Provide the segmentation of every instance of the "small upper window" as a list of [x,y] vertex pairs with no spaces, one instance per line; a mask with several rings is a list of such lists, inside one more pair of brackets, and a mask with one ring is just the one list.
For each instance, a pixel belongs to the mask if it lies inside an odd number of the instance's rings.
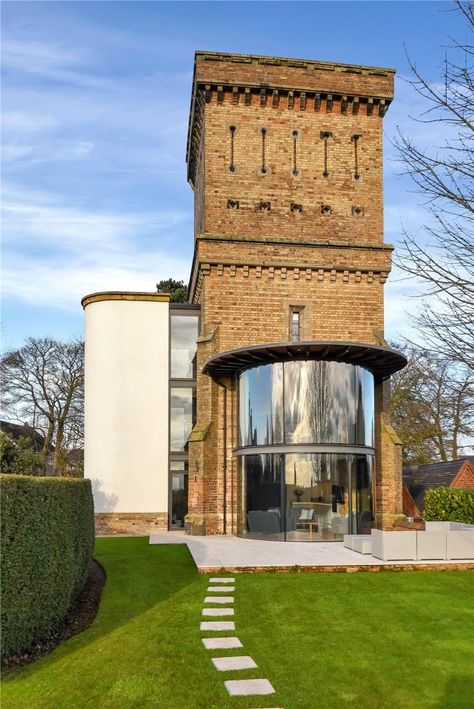
[[290,331],[291,329],[291,341],[298,341],[302,338],[300,337],[301,331],[301,310],[297,309],[293,309],[291,312]]

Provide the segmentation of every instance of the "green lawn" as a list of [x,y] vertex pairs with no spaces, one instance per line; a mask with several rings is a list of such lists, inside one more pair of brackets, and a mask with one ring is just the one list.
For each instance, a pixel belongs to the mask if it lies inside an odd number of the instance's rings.
[[[256,660],[259,670],[223,674],[216,671],[200,641],[199,620],[208,577],[197,574],[186,546],[149,546],[146,538],[98,539],[96,556],[107,570],[108,576],[98,617],[88,630],[66,642],[49,656],[4,678],[2,690],[2,709],[158,707],[162,709],[216,709],[282,706],[286,709],[403,708],[461,709],[474,706],[474,613],[472,572],[418,572],[335,574],[252,574],[236,576],[236,633],[244,645],[244,652]],[[250,699],[228,697],[222,682],[229,677],[268,677],[278,692],[275,697]]]

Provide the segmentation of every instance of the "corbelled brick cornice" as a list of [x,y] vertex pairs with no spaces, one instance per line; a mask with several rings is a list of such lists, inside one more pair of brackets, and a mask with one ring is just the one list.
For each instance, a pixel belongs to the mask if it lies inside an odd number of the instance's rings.
[[194,187],[196,162],[203,124],[203,114],[204,104],[213,102],[250,105],[257,100],[261,106],[270,109],[279,107],[283,103],[289,110],[332,112],[339,112],[343,114],[357,114],[361,109],[369,116],[383,117],[393,97],[393,82],[395,70],[390,68],[327,62],[322,61],[198,51],[195,55],[195,61],[189,123],[186,160],[188,165],[188,179]]

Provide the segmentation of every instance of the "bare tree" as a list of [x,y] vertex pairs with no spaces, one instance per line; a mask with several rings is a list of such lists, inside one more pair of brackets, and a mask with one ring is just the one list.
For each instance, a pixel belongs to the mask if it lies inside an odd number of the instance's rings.
[[67,454],[69,449],[82,446],[83,416],[84,355],[83,343],[76,340],[63,342],[47,338],[28,338],[24,346],[19,349],[8,352],[1,358],[0,367],[2,382],[3,405],[7,416],[13,419],[30,425],[44,434],[44,443],[41,453],[44,462],[53,445],[54,449],[53,467],[57,474],[65,474],[67,470]]
[[469,440],[474,432],[474,380],[470,368],[453,362],[450,358],[432,354],[423,349],[412,346],[406,347],[397,344],[397,349],[403,349],[408,359],[408,367],[392,376],[392,424],[404,443],[404,457],[406,461],[419,463],[451,460],[459,458],[468,446]]
[[[442,82],[432,83],[425,79],[413,61],[408,58],[413,78],[410,83],[428,105],[427,111],[416,120],[428,124],[440,124],[444,129],[443,144],[425,149],[417,146],[411,139],[399,132],[396,145],[406,173],[412,178],[418,192],[424,196],[428,213],[428,222],[420,237],[404,233],[403,245],[398,251],[397,265],[408,275],[417,278],[425,287],[421,311],[413,318],[416,326],[421,329],[425,346],[433,352],[439,352],[474,369],[474,47],[471,43],[451,40],[450,52],[445,56]],[[459,2],[455,4],[466,20],[468,32],[474,31],[474,2]]]

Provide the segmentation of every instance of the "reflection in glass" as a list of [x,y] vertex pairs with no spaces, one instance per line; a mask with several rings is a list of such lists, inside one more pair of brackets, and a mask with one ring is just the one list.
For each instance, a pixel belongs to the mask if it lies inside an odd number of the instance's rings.
[[188,480],[188,475],[187,471],[188,465],[187,461],[170,461],[171,481],[171,513],[170,526],[173,528],[184,528],[184,519],[188,510],[187,498]]
[[171,373],[171,378],[192,378],[195,376],[194,365],[194,360],[196,352],[196,340],[198,336],[198,316],[194,315],[183,315],[171,314],[171,361],[170,365]]
[[353,456],[341,454],[286,454],[285,460],[286,505],[287,529],[287,540],[299,540],[303,538],[309,541],[317,540],[341,540],[344,534],[349,534],[350,522],[349,514],[350,500],[350,473]]
[[352,512],[354,520],[353,526],[357,531],[358,534],[370,534],[373,517],[372,492],[373,456],[368,456],[356,455],[354,460],[352,496],[353,500],[352,505]]
[[256,538],[292,541],[339,541],[348,533],[369,534],[372,521],[372,479],[373,457],[367,455],[320,453],[315,454],[305,453],[297,454],[283,454],[250,455],[241,457],[242,493],[240,497],[239,534]]
[[243,527],[242,532],[247,536],[258,538],[266,538],[274,540],[283,540],[284,524],[282,517],[282,508],[281,464],[279,455],[259,455],[245,456],[242,460],[242,477],[245,492],[242,496],[243,508]]
[[190,387],[179,388],[173,386],[170,391],[170,450],[173,452],[180,452],[185,450],[185,446],[193,426],[195,406],[194,404],[195,390]]
[[[361,367],[339,362],[311,360],[269,364],[248,370],[240,375],[239,391],[240,403],[240,446],[266,445],[284,442],[288,444],[313,443],[336,443],[374,447],[374,389],[373,374]],[[284,394],[284,412],[283,407],[283,390]]]
[[277,363],[272,365],[265,365],[248,370],[241,375],[239,388],[240,424],[240,439],[241,445],[265,445],[283,442],[283,363]]

